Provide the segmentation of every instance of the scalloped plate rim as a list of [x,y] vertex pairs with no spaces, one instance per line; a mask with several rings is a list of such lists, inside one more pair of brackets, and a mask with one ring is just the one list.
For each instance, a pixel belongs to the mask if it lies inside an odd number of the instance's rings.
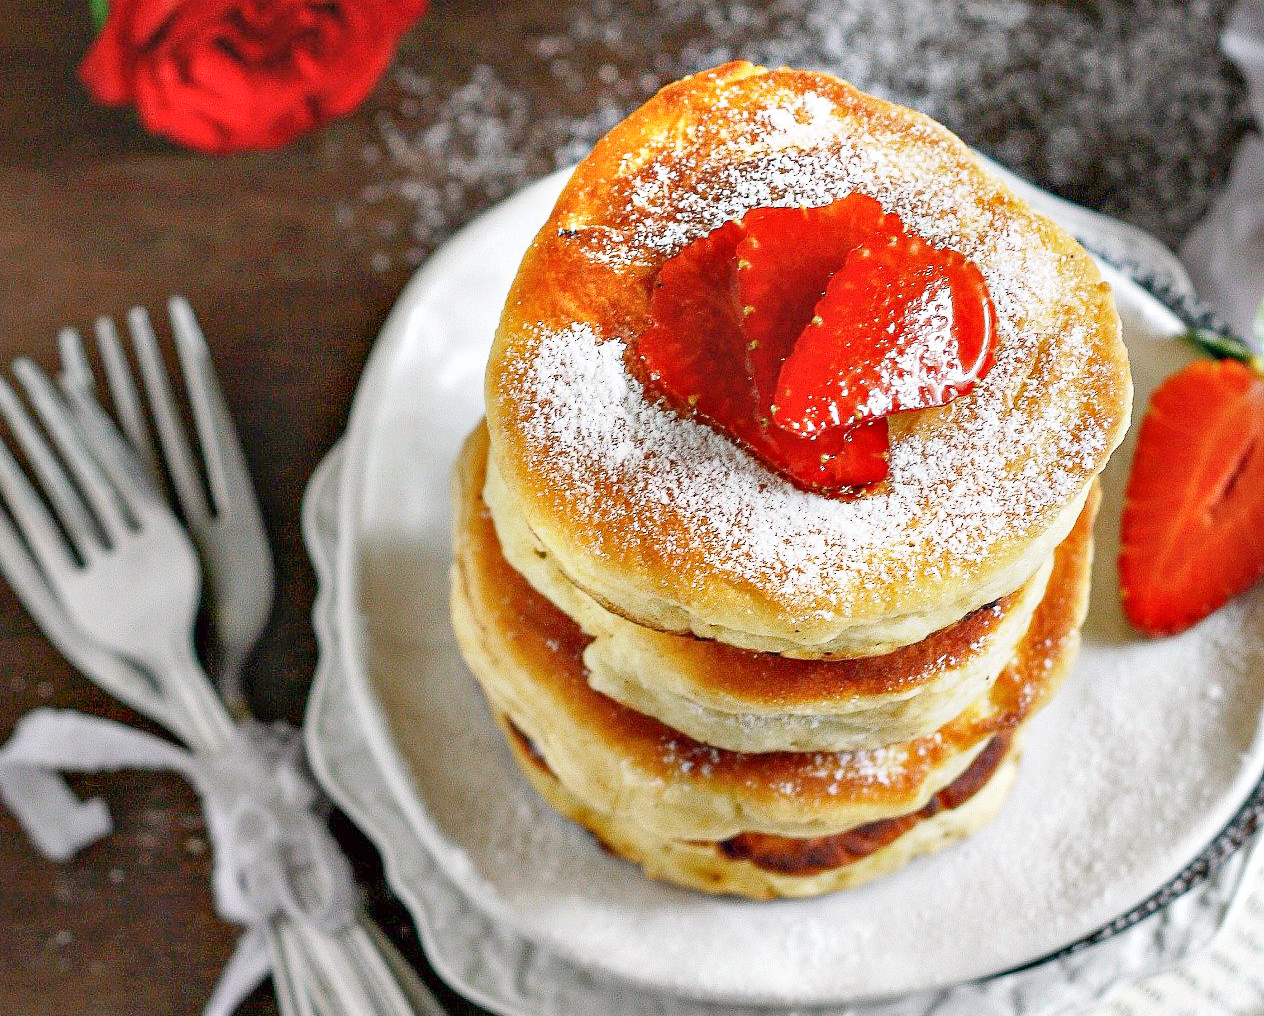
[[[550,175],[481,214],[444,244],[407,284],[382,330],[356,392],[345,444],[347,457],[339,507],[340,531],[357,534],[366,477],[367,439],[380,404],[384,383],[402,346],[409,340],[409,317],[429,286],[478,239],[480,228],[513,205],[527,205],[539,195],[557,191],[569,168]],[[363,660],[366,650],[363,620],[355,594],[359,576],[355,539],[340,540],[335,568],[341,659],[350,690],[369,737],[369,745],[406,814],[426,844],[444,868],[443,837],[421,801],[408,766],[393,745],[387,721],[374,694]],[[564,943],[539,939],[510,907],[463,884],[462,891],[495,919],[507,921],[517,933],[556,953]],[[1163,877],[1152,876],[1149,888],[1135,895],[1138,903],[1201,852],[1211,838],[1198,832],[1169,852],[1173,860]],[[1003,973],[1057,953],[1055,948],[1009,964],[981,969],[966,969],[955,980],[938,979],[900,989],[900,994]],[[701,986],[696,997],[713,1003],[788,1004],[786,998],[755,994],[711,993]],[[1165,306],[1126,277],[1106,266],[1105,271],[1117,293],[1126,293],[1176,319]],[[1260,774],[1244,768],[1238,781],[1243,793],[1224,803],[1222,821],[1206,822],[1219,830],[1258,780]],[[666,990],[656,981],[638,980],[634,973],[611,966],[598,966],[603,975],[626,979],[656,990]],[[834,1004],[876,996],[859,995],[798,998],[789,1004]],[[1064,936],[1068,945],[1111,922],[1093,919],[1077,933]],[[584,967],[583,959],[562,953],[561,958]],[[1126,913],[1129,907],[1117,907],[1116,913]],[[1259,748],[1260,732],[1257,728],[1255,746]],[[890,991],[875,997],[890,997]]]

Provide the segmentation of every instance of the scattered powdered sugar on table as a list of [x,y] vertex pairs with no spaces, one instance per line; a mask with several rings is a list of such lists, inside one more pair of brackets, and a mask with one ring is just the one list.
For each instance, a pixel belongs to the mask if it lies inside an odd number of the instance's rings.
[[402,53],[399,68],[367,108],[377,136],[352,155],[352,185],[337,215],[346,236],[380,272],[415,265],[469,216],[555,168],[578,161],[610,127],[668,81],[733,58],[831,71],[868,91],[922,110],[1029,179],[1077,201],[1135,222],[1174,245],[1204,210],[1226,171],[1233,142],[1247,124],[1242,86],[1215,46],[1228,0],[1164,3],[1157,0],[1104,0],[1091,4],[1006,0],[908,0],[894,5],[859,0],[771,0],[765,3],[700,0],[559,0],[555,7],[507,29],[502,47],[471,45],[454,26],[449,40],[442,9],[431,10],[417,39],[422,51]]

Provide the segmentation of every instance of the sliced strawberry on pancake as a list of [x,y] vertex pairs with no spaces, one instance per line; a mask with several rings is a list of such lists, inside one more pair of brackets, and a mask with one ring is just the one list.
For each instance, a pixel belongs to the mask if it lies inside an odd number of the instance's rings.
[[1264,577],[1264,379],[1239,361],[1196,361],[1166,380],[1154,393],[1140,431],[1123,510],[1119,570],[1123,607],[1132,625],[1148,635],[1173,634],[1189,627]]
[[885,228],[887,217],[875,198],[853,193],[826,206],[757,208],[748,211],[740,222],[744,235],[736,250],[737,295],[742,309],[742,324],[747,340],[747,366],[757,396],[766,405],[772,404],[778,372],[798,337],[810,321],[831,277],[843,263],[849,251]]
[[636,352],[648,373],[649,384],[680,408],[700,413],[719,423],[752,416],[753,406],[743,355],[743,340],[738,311],[733,298],[732,263],[742,233],[738,224],[730,221],[692,243],[663,264],[655,280],[650,302],[650,323],[637,342]]
[[940,250],[902,231],[868,241],[853,249],[831,279],[810,323],[800,334],[777,379],[775,424],[791,433],[809,435],[900,412],[940,406],[968,392],[993,363],[995,348],[995,315],[982,274],[974,264],[952,250]]
[[995,353],[994,313],[981,272],[959,254],[935,249],[905,232],[898,215],[884,212],[876,200],[855,193],[822,208],[753,208],[740,223],[729,222],[687,246],[660,268],[649,300],[648,324],[633,351],[632,363],[646,378],[647,387],[685,413],[698,415],[807,489],[844,493],[879,481],[887,475],[888,414],[940,405],[965,392],[990,368]]
[[763,458],[768,464],[807,488],[825,491],[861,486],[876,482],[886,475],[887,430],[883,421],[847,433],[802,437],[781,431],[770,424],[767,407],[757,403],[743,359],[747,341],[740,327],[733,289],[733,253],[742,233],[736,223],[727,223],[686,247],[661,267],[650,298],[650,322],[634,349],[650,390],[666,397],[679,411],[700,416]]

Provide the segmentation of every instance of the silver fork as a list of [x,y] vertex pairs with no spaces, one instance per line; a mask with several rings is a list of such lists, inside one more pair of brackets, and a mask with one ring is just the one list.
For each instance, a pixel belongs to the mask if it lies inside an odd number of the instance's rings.
[[[0,411],[41,486],[52,512],[5,444],[0,440],[0,497],[14,524],[0,516],[0,562],[28,603],[38,605],[41,624],[69,621],[70,646],[95,653],[84,661],[98,664],[104,651],[116,654],[114,677],[129,681],[142,699],[145,673],[162,676],[161,687],[181,699],[186,743],[197,752],[221,751],[233,741],[235,727],[196,658],[192,636],[201,585],[199,563],[189,538],[126,443],[100,408],[76,415],[44,373],[27,359],[13,366],[43,426],[42,433],[13,389],[0,377]],[[333,936],[284,919],[269,921],[266,929],[274,956],[276,987],[285,1016],[334,1016],[350,1012],[405,1016],[438,1009],[436,1004],[388,943],[374,933],[361,913],[346,930]]]
[[[180,618],[191,623],[200,585],[197,562],[185,536],[166,509],[144,495],[143,483],[134,498],[121,498],[106,486],[106,474],[77,442],[70,417],[42,370],[22,359],[14,367],[65,462],[99,514],[94,519],[11,387],[0,378],[0,411],[32,467],[84,566],[79,569],[30,483],[5,446],[0,441],[0,492],[17,526],[0,514],[0,566],[22,601],[50,640],[72,663],[126,703],[160,722],[192,748],[206,750],[224,745],[233,726],[192,653],[191,633],[181,638]],[[294,960],[276,963],[272,978],[283,1016],[315,1016],[294,978]],[[118,595],[130,588],[135,562],[149,552],[160,553],[174,573],[147,571],[141,595],[134,600]],[[138,643],[127,641],[155,615],[146,611],[157,598],[172,608],[175,627],[163,625]],[[146,656],[152,663],[177,657],[189,680],[156,682],[142,662]],[[273,925],[266,932],[276,954],[285,955],[285,944]],[[139,540],[123,535],[133,524],[145,533]],[[185,708],[178,708],[166,694],[185,695]],[[114,611],[98,611],[103,602],[114,603]],[[127,642],[128,653],[118,651],[121,642]],[[125,459],[113,459],[121,470]]]
[[[157,721],[188,744],[193,734],[182,711],[173,707],[151,675],[142,672],[134,665],[95,643],[74,624],[22,539],[6,515],[0,514],[0,567],[26,609],[37,622],[49,641],[78,669],[129,706]],[[7,401],[8,390],[0,390],[0,399]]]
[[[209,502],[172,391],[153,328],[144,307],[133,307],[128,314],[128,328],[157,442],[155,446],[117,329],[110,317],[97,320],[95,334],[111,401],[127,439],[126,446],[95,396],[96,379],[77,330],[63,329],[58,338],[63,364],[57,381],[78,423],[118,458],[140,460],[160,491],[164,464],[181,511],[204,563],[211,593],[210,614],[218,639],[220,688],[235,715],[249,715],[240,684],[240,669],[266,624],[274,593],[273,563],[252,482],[231,416],[217,381],[207,345],[191,307],[182,296],[168,300],[171,328],[207,481]],[[411,972],[391,974],[403,961],[369,923],[359,919],[336,942],[291,925],[282,928],[274,944],[282,956],[306,956],[306,990],[296,993],[301,1006],[340,1012],[338,984],[319,991],[316,971],[333,967],[344,968],[365,996],[376,996],[375,1014],[432,1011],[436,1004]]]
[[[266,625],[274,594],[274,567],[255,492],[232,420],[214,373],[207,345],[190,304],[178,295],[168,302],[171,327],[206,477],[205,489],[173,393],[152,324],[144,307],[134,307],[128,314],[129,331],[151,418],[162,454],[159,458],[119,334],[111,318],[103,317],[96,322],[95,335],[114,411],[127,438],[161,489],[161,462],[165,462],[180,511],[205,562],[210,592],[209,610],[218,644],[217,674],[221,690],[235,713],[245,712],[240,670]],[[58,382],[76,414],[90,417],[102,415],[95,393],[96,379],[78,330],[67,328],[57,336],[63,364]]]
[[200,566],[188,537],[148,480],[119,447],[99,447],[93,455],[80,428],[47,376],[29,360],[21,359],[13,367],[56,451],[50,447],[12,388],[0,378],[0,410],[39,481],[57,519],[48,510],[12,454],[0,443],[0,493],[39,569],[73,625],[91,642],[139,665],[142,671],[164,675],[164,686],[180,690],[188,699],[193,747],[202,751],[223,749],[232,739],[233,723],[210,687],[194,650],[192,635],[201,589]]

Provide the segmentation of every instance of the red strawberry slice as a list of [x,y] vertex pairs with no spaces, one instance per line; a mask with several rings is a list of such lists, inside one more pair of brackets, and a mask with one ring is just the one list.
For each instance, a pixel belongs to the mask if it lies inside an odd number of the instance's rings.
[[886,217],[878,201],[862,194],[852,194],[825,206],[808,208],[790,207],[759,208],[748,211],[741,221],[744,236],[737,248],[737,290],[743,313],[743,326],[748,342],[747,365],[757,395],[767,406],[772,403],[778,372],[800,334],[812,318],[815,307],[833,275],[843,263],[850,250],[899,219],[894,216]]
[[1166,380],[1155,392],[1141,426],[1123,513],[1119,570],[1123,608],[1132,624],[1147,635],[1173,634],[1189,627],[1264,577],[1264,380],[1240,362],[1197,361]]
[[[849,429],[839,428],[815,437],[798,437],[772,426],[763,429],[762,440],[772,447],[762,454],[803,487],[820,491],[828,491],[872,485],[884,479],[889,471],[887,455],[889,445],[887,421],[882,419],[866,422]],[[755,450],[761,450],[761,443],[750,442]]]
[[649,375],[650,385],[679,407],[694,410],[719,422],[750,416],[752,408],[743,355],[743,338],[733,297],[732,268],[735,250],[743,235],[736,222],[728,222],[683,249],[679,254],[665,262],[657,275],[650,301],[650,323],[635,348]]
[[798,338],[778,377],[774,422],[791,433],[812,434],[899,412],[940,406],[968,392],[993,363],[995,347],[995,315],[982,274],[976,266],[955,251],[937,249],[902,231],[866,241],[850,252],[818,303],[812,320]]
[[794,436],[769,425],[767,405],[759,406],[748,377],[744,358],[747,342],[739,323],[739,313],[733,290],[734,251],[742,233],[737,223],[727,223],[682,250],[660,268],[650,299],[650,322],[636,345],[635,354],[650,390],[663,396],[680,411],[702,417],[744,445],[794,481],[810,489],[829,491],[871,484],[886,476],[887,429],[885,421],[819,438]]

